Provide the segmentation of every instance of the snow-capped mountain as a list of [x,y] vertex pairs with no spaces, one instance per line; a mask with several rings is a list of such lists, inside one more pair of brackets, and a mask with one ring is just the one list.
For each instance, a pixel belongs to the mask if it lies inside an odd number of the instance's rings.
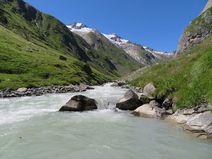
[[74,32],[83,33],[95,32],[95,30],[87,27],[87,26],[82,23],[75,23],[71,25],[67,25],[67,26],[70,30],[70,31]]
[[146,64],[157,63],[159,59],[160,60],[170,58],[173,56],[173,53],[162,52],[156,51],[150,48],[131,42],[130,41],[123,38],[115,34],[109,34],[111,35],[106,34],[102,34],[107,38],[114,44],[123,49],[123,50],[137,61],[143,64]]
[[116,34],[107,34],[101,33],[95,29],[90,28],[85,25],[82,23],[75,23],[71,25],[67,25],[71,32],[75,33],[82,37],[85,41],[96,49],[98,48],[98,42],[100,42],[103,46],[104,44],[104,42],[108,42],[108,41],[117,47],[121,49],[128,55],[141,64],[145,65],[157,63],[162,60],[165,60],[172,57],[173,55],[173,53],[169,53],[156,51],[147,47],[143,47],[142,45],[136,44],[119,36]]
[[82,23],[75,23],[71,25],[67,25],[67,26],[71,32],[75,33],[82,37],[88,44],[93,45],[93,41],[90,35],[88,34],[91,33],[96,33],[96,34],[98,33],[95,29],[89,28],[87,26]]

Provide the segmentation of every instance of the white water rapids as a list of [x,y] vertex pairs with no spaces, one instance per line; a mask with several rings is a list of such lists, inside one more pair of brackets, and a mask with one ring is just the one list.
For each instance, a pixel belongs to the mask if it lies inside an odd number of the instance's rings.
[[[127,112],[116,112],[112,109],[118,100],[126,91],[126,89],[114,88],[108,84],[104,86],[96,86],[94,90],[90,90],[82,93],[50,94],[37,97],[27,97],[4,99],[0,99],[0,159],[89,159],[176,159],[212,159],[212,142],[191,137],[177,126],[159,120],[134,117]],[[69,100],[73,95],[82,94],[97,100],[99,108],[97,111],[78,113],[64,113],[58,112],[59,108]]]

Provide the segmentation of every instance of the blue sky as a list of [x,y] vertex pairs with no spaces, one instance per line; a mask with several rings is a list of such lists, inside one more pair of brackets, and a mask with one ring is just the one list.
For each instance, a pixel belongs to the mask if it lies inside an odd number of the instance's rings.
[[180,37],[184,29],[189,23],[193,19],[199,14],[206,4],[207,0],[53,0],[24,0],[44,12],[50,14],[54,16],[66,24],[70,24],[76,22],[81,22],[85,24],[90,27],[96,28],[100,31],[104,33],[116,33],[121,36],[132,41],[143,45],[148,46],[154,49],[164,51],[170,51],[175,50]]

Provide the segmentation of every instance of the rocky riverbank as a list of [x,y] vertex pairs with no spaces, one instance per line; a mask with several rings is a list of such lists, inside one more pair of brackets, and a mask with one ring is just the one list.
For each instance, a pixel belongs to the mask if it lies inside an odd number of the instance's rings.
[[85,84],[79,84],[81,85],[77,85],[61,86],[51,86],[35,88],[20,88],[16,90],[9,89],[1,90],[0,91],[0,97],[3,98],[19,97],[26,96],[40,96],[45,94],[54,93],[59,93],[76,92],[81,92],[85,91],[89,89],[94,89],[90,86]]
[[178,110],[172,115],[166,117],[166,120],[171,121],[173,121],[181,126],[184,130],[189,132],[193,134],[194,136],[202,138],[212,138],[212,112],[210,111],[212,108],[212,106],[208,104],[202,104],[202,105],[192,108],[188,109]]
[[168,96],[159,99],[153,96],[157,88],[151,83],[147,84],[144,88],[132,87],[125,85],[123,81],[117,81],[113,86],[129,87],[130,89],[120,100],[116,105],[116,108],[123,110],[128,110],[132,111],[131,113],[137,116],[144,117],[156,118],[164,120],[173,122],[180,125],[183,129],[190,132],[197,137],[204,138],[212,138],[212,105],[208,103],[203,103],[197,106],[190,108],[179,110],[181,109],[176,109],[176,105],[175,98]]

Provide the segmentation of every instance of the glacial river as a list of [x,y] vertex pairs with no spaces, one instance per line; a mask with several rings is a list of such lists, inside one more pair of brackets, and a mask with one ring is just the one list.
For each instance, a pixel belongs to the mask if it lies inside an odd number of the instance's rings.
[[[96,86],[94,90],[90,90],[82,93],[50,94],[37,97],[26,97],[6,99],[0,99],[0,159],[212,159],[212,142],[195,138],[186,133],[180,127],[159,120],[134,117],[127,112],[114,112],[113,108],[118,100],[127,90],[119,88],[113,88],[108,84],[104,86]],[[97,100],[99,109],[97,111],[80,113],[64,113],[58,112],[59,108],[69,100],[73,95],[82,94]]]

